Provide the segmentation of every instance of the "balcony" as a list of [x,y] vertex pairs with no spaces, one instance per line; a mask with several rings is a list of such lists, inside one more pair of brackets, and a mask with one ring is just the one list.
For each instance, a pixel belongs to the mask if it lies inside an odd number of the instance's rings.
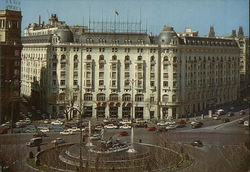
[[170,65],[171,64],[170,61],[163,61],[163,65]]
[[104,60],[99,60],[99,63],[105,64],[107,62]]
[[131,60],[124,60],[124,63],[131,64]]

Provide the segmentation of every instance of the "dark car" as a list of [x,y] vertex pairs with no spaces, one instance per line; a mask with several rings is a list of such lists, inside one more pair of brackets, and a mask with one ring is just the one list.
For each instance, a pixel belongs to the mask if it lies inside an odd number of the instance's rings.
[[245,111],[243,110],[241,110],[240,113],[240,115],[245,115]]
[[37,137],[47,137],[47,135],[46,134],[42,132],[37,132],[39,133],[36,133],[32,136]]
[[147,123],[137,123],[136,122],[135,127],[140,128],[147,128],[148,127]]
[[184,124],[185,126],[186,122],[185,120],[181,120],[176,122],[178,124]]
[[159,132],[167,132],[168,130],[164,127],[162,128],[160,128],[156,131]]
[[229,122],[231,121],[227,118],[224,118],[223,121],[225,123]]
[[238,124],[243,124],[244,122],[244,120],[240,119],[239,121],[238,119]]
[[193,123],[191,127],[194,129],[194,128],[198,128],[202,127],[203,123],[199,122],[195,123]]
[[118,132],[117,135],[120,136],[128,136],[129,135],[127,131],[120,131],[122,132]]
[[147,130],[150,131],[155,131],[156,129],[156,127],[148,127]]
[[232,112],[228,112],[227,115],[229,117],[234,116],[234,113]]
[[7,128],[0,128],[0,134],[7,134],[9,129]]
[[199,140],[197,140],[191,143],[192,146],[202,147],[203,145],[203,143]]

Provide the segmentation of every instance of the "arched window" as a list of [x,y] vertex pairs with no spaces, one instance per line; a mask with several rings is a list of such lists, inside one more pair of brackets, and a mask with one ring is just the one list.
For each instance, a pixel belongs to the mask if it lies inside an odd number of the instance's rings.
[[123,94],[122,97],[122,101],[131,101],[131,95],[129,94]]
[[87,101],[92,101],[93,96],[91,96],[93,95],[89,93],[85,93],[84,96],[84,100]]
[[61,55],[61,61],[65,61],[66,60],[66,56],[64,55],[65,54]]
[[[173,57],[173,61],[174,63],[177,62],[177,57],[175,57],[177,56]],[[196,61],[196,56],[195,59]]]
[[97,94],[97,101],[105,101],[105,94],[104,93],[101,93]]
[[118,101],[118,94],[110,94],[110,101]]
[[117,56],[115,55],[113,55],[112,58],[112,60],[117,60]]
[[130,60],[130,58],[127,54],[127,56],[125,56],[125,60],[128,61],[126,60]]
[[151,62],[155,60],[155,57],[153,56],[151,56],[150,60]]
[[138,56],[137,59],[138,61],[142,60],[142,56]]
[[168,61],[168,57],[166,55],[163,60],[164,61]]
[[74,55],[74,61],[77,62],[78,60],[78,55]]
[[102,55],[100,55],[99,58],[99,60],[104,60],[104,56]]
[[135,97],[135,101],[140,102],[144,101],[144,95],[142,94],[136,94]]
[[169,98],[170,97],[166,94],[162,96],[162,101],[164,102],[168,102]]

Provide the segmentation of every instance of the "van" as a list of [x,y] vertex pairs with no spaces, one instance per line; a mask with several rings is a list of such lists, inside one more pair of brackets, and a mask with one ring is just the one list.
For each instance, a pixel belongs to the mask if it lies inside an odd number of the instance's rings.
[[26,143],[26,145],[31,147],[40,146],[42,142],[42,138],[41,137],[38,137],[30,139],[30,141]]

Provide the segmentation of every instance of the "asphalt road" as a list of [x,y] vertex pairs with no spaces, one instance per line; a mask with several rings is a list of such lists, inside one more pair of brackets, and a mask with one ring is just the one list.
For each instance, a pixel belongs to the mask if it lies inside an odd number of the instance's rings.
[[[224,123],[210,120],[211,123],[205,123],[205,127],[196,129],[192,129],[188,127],[171,131],[164,133],[150,132],[143,128],[135,128],[134,133],[134,141],[137,142],[141,139],[143,143],[158,144],[163,141],[167,141],[170,144],[176,144],[184,146],[184,151],[188,152],[195,162],[189,167],[181,171],[188,172],[200,172],[198,171],[207,172],[225,172],[241,172],[246,171],[247,157],[249,156],[249,152],[243,144],[249,139],[249,128],[238,124],[236,118],[241,118],[236,114],[229,123]],[[31,172],[35,170],[28,168],[25,162],[30,151],[37,152],[36,148],[31,148],[26,146],[25,143],[29,141],[33,134],[9,134],[0,136],[0,148],[1,156],[3,155],[8,158],[12,158],[12,162],[16,162],[10,165],[15,171],[26,172]],[[43,149],[54,146],[51,141],[58,137],[64,138],[68,143],[73,142],[79,142],[79,134],[63,136],[57,133],[48,133],[49,137],[45,137],[43,140],[44,145],[40,147]],[[123,131],[127,129],[109,129],[105,131],[105,138],[108,138],[120,131]],[[203,142],[204,146],[200,148],[193,147],[187,144],[195,140],[200,140]],[[129,141],[131,136],[126,136],[124,137],[118,137],[122,140]],[[126,130],[130,133],[130,128]],[[214,122],[216,123],[214,125],[210,124]]]

